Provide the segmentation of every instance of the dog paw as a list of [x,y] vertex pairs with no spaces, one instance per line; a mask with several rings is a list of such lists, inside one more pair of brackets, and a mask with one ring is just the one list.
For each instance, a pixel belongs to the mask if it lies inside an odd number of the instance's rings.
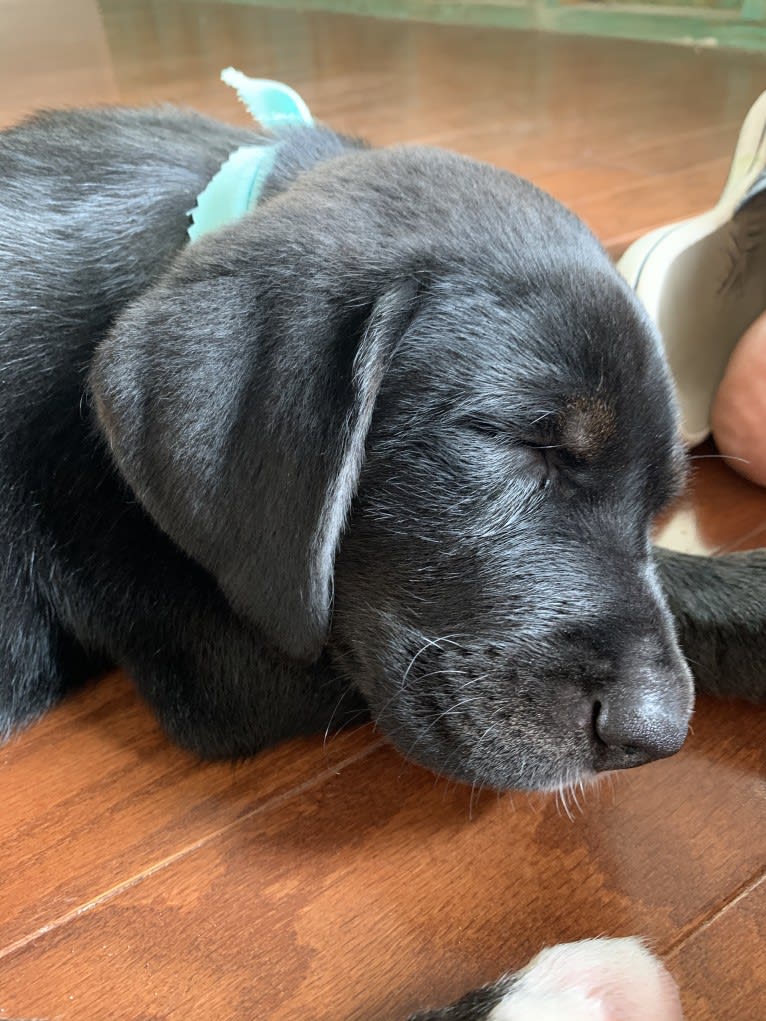
[[635,938],[597,939],[556,946],[542,951],[516,976],[512,986],[487,1016],[487,1021],[632,1021],[684,1021],[677,986],[664,965],[647,950],[641,941]]

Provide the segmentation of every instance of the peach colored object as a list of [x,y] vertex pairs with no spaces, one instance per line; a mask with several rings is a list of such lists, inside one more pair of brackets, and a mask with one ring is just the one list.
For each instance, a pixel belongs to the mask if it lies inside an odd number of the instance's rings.
[[766,486],[766,312],[760,315],[745,332],[732,354],[715,398],[712,410],[712,425],[714,437],[719,450],[727,459],[731,467],[755,483]]

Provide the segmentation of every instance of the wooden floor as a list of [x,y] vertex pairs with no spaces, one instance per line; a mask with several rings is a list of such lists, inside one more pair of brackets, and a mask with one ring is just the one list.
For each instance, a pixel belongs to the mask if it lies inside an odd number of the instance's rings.
[[[0,1018],[135,1021],[150,1019],[394,1021],[520,965],[545,943],[603,934],[644,933],[680,981],[688,1021],[764,1021],[766,1017],[766,710],[700,701],[690,741],[679,756],[608,780],[570,815],[553,798],[484,794],[480,798],[406,763],[369,729],[290,743],[243,765],[199,765],[167,742],[122,675],[96,683],[0,751]],[[221,4],[74,0],[5,0],[0,5],[0,123],[40,106],[105,102],[179,101],[243,124],[247,117],[216,77],[226,64],[293,83],[322,120],[380,143],[415,140],[448,146],[526,174],[574,207],[617,254],[637,233],[709,206],[720,188],[739,121],[766,81],[765,57],[725,52],[307,15]],[[766,543],[766,494],[734,477],[718,460],[702,457],[681,520],[688,537],[712,550]]]

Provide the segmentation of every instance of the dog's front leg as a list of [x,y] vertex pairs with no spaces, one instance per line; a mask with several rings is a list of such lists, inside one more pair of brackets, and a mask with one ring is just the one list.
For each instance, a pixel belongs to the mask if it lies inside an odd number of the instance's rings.
[[718,695],[742,697],[756,701],[766,701],[766,549],[713,557],[694,556],[656,547],[655,556],[666,597],[677,622],[680,642],[692,668],[698,688]]
[[325,654],[312,664],[301,664],[271,649],[253,627],[232,612],[214,593],[209,600],[202,600],[198,589],[187,607],[182,607],[173,620],[160,616],[152,620],[142,617],[140,626],[130,632],[135,638],[120,656],[120,664],[131,674],[143,696],[151,703],[168,735],[182,746],[207,759],[246,757],[297,734],[322,732],[364,719],[366,709],[358,693],[333,671]]

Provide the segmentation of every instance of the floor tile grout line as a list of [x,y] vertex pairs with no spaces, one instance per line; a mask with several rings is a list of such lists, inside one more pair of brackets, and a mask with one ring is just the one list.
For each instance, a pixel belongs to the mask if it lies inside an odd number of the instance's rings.
[[194,853],[254,817],[282,806],[297,796],[313,789],[342,770],[363,760],[386,745],[385,738],[379,738],[365,748],[325,768],[317,775],[268,799],[261,804],[223,826],[209,832],[202,837],[149,866],[73,909],[0,949],[0,961],[7,958],[31,945],[41,938],[63,927],[107,903],[123,893]]
[[706,913],[699,922],[690,924],[673,940],[663,952],[663,958],[667,960],[677,955],[687,943],[699,935],[751,893],[762,883],[766,881],[766,868],[762,867],[756,874],[745,881],[733,895]]

